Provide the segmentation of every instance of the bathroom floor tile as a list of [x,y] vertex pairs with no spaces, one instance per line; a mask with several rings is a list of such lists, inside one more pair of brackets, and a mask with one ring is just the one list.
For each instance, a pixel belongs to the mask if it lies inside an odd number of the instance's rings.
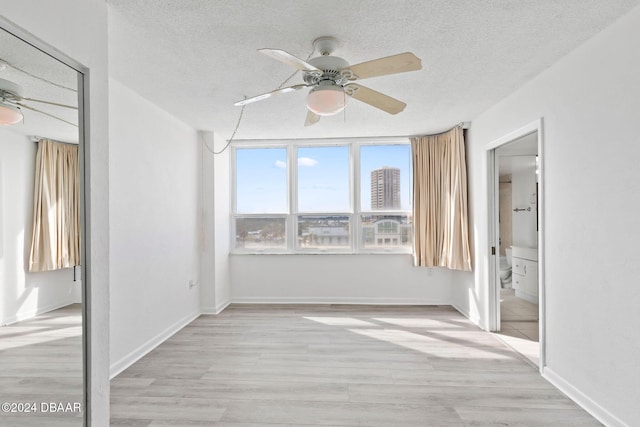
[[516,297],[514,289],[502,289],[500,294],[501,298],[500,312],[501,322],[501,331],[497,334],[499,338],[534,364],[539,365],[539,336],[538,305],[530,303],[529,301]]
[[529,339],[526,335],[519,331],[514,329],[503,329],[498,333],[501,335],[509,336],[522,339]]

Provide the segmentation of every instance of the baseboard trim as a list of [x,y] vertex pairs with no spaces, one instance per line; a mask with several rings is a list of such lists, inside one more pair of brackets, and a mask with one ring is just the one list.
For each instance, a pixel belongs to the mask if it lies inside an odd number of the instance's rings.
[[552,370],[545,366],[542,371],[542,376],[554,386],[566,395],[590,414],[605,425],[609,427],[627,427],[629,426],[598,404],[589,397]]
[[481,324],[479,316],[472,316],[465,310],[454,304],[451,304],[451,306],[466,318],[477,326],[484,330],[484,329]]
[[219,314],[223,311],[231,304],[231,300],[227,300],[222,303],[217,305],[215,311],[215,315]]
[[47,306],[38,308],[34,310],[30,310],[22,313],[18,313],[15,315],[3,320],[1,325],[6,326],[18,322],[31,319],[32,318],[48,312],[62,308],[75,303],[73,300],[62,303],[52,304]]
[[228,300],[224,302],[219,304],[214,307],[202,307],[201,310],[201,314],[210,315],[217,315],[221,313],[223,311],[231,304],[231,300]]
[[397,298],[381,298],[383,297],[365,298],[335,297],[233,297],[230,302],[232,304],[340,304],[363,305],[441,305],[450,306],[450,301],[445,301],[429,299]]
[[110,379],[112,379],[129,367],[183,328],[202,314],[198,310],[198,312],[190,314],[177,321],[161,332],[119,360],[111,364],[110,369]]

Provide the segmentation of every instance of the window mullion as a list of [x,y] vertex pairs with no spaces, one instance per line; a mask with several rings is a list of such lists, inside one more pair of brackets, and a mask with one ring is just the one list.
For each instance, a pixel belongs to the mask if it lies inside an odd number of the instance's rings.
[[297,147],[294,143],[290,142],[287,147],[288,167],[288,181],[289,197],[287,223],[288,228],[287,233],[288,238],[287,247],[288,252],[297,252],[297,236],[298,232],[296,219],[297,215],[298,197],[297,199],[298,187],[297,176],[298,172],[297,167]]
[[352,248],[355,253],[360,253],[360,219],[359,221],[361,207],[360,204],[361,181],[360,172],[360,145],[358,142],[354,142],[351,146],[351,158],[352,176],[351,183],[352,205],[352,212],[353,212],[351,224],[353,230],[351,234],[352,236]]

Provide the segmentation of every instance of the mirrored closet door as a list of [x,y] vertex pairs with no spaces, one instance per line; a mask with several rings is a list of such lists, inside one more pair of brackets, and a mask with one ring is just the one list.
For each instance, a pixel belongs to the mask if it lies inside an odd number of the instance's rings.
[[77,71],[8,32],[0,28],[0,361],[0,426],[82,426],[84,409],[83,374],[83,289],[80,272],[82,245],[81,239],[82,209],[80,178],[82,167],[79,109],[80,76]]

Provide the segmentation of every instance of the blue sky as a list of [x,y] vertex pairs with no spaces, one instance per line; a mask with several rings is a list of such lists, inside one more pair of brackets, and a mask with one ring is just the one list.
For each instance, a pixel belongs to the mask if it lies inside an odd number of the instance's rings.
[[[343,212],[349,210],[349,149],[345,146],[329,147],[298,147],[298,204],[300,212]],[[281,213],[287,211],[286,160],[286,148],[238,148],[236,152],[236,161],[237,209],[238,213]],[[368,210],[370,206],[370,174],[372,170],[386,166],[401,168],[401,197],[402,209],[410,209],[411,203],[411,162],[409,145],[361,146],[361,202],[362,210]]]
[[350,210],[349,158],[349,148],[345,146],[337,147],[306,147],[298,149],[298,210],[302,212],[344,212]]
[[236,149],[236,156],[237,213],[281,213],[287,211],[287,196],[286,192],[287,184],[286,168],[278,167],[275,162],[286,161],[286,148],[271,148],[267,149]]

